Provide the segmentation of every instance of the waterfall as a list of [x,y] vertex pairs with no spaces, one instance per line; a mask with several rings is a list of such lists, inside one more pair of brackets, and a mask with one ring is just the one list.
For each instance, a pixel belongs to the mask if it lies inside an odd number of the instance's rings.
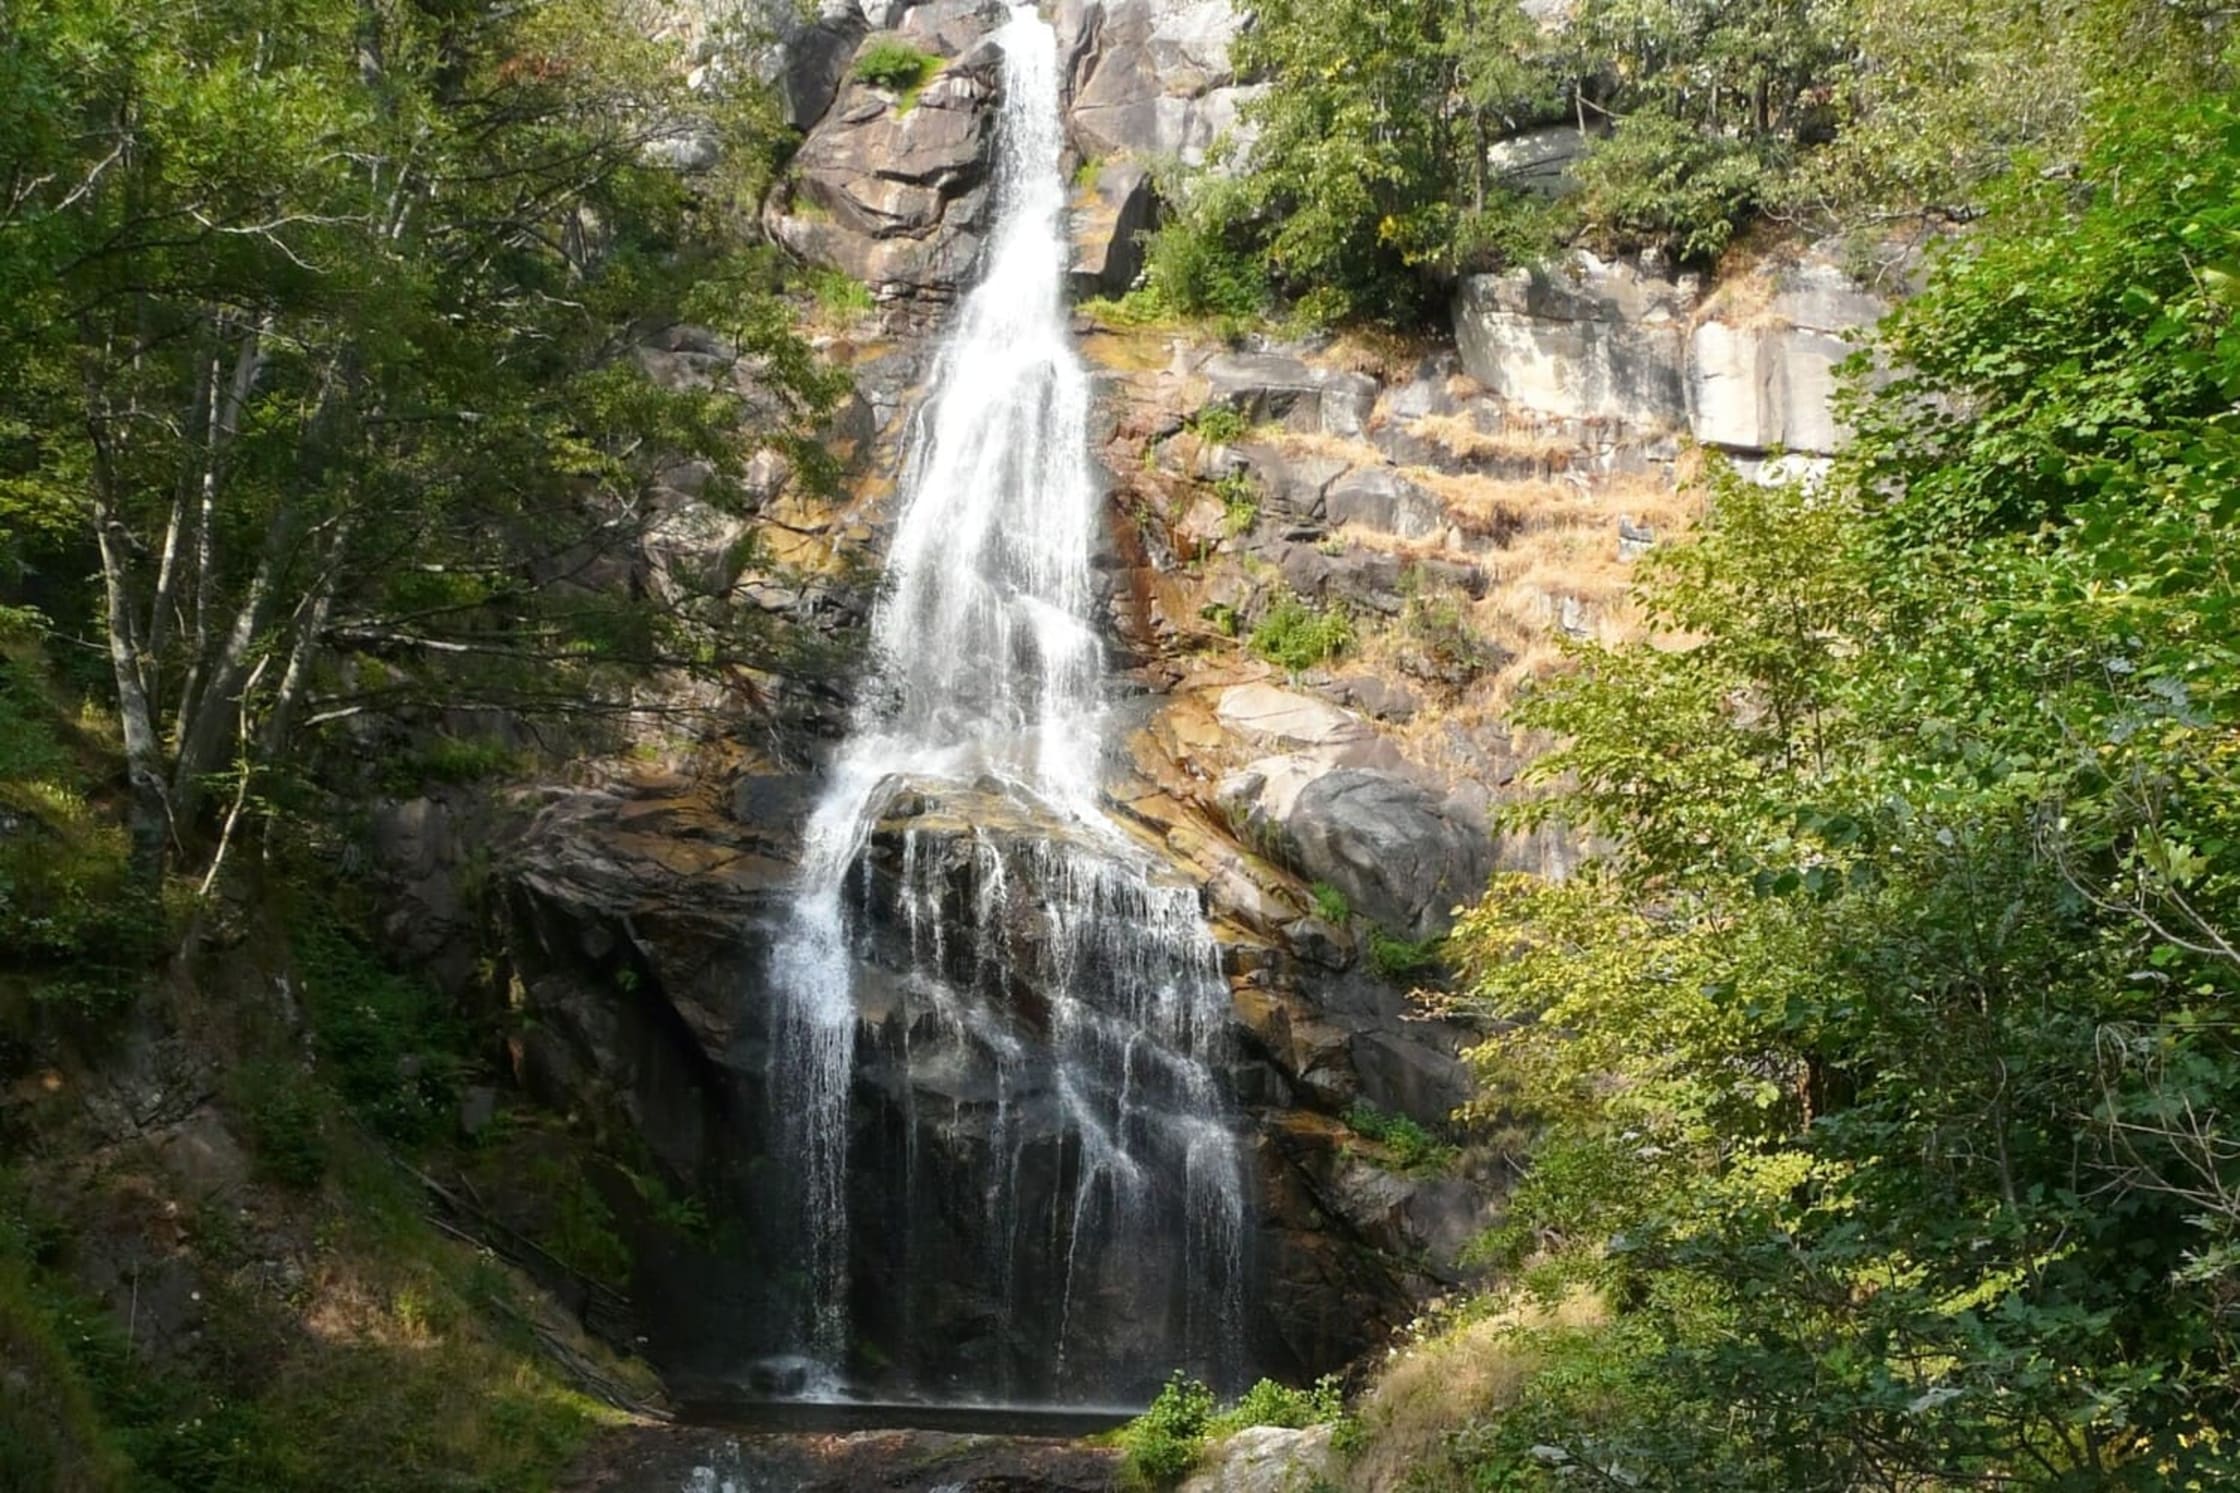
[[[1082,1320],[1093,1297],[1107,1315],[1163,1321],[1152,1298],[1179,1286],[1180,1328],[1140,1328],[1145,1367],[1233,1376],[1242,1338],[1246,1170],[1229,1099],[1218,1079],[1229,1001],[1195,888],[1175,884],[1105,816],[1100,799],[1107,683],[1089,560],[1100,500],[1088,460],[1089,379],[1070,341],[1061,288],[1067,244],[1056,36],[1025,4],[996,35],[1004,60],[993,226],[977,287],[962,302],[913,434],[885,587],[872,615],[870,673],[808,828],[797,893],[771,956],[772,1039],[768,1075],[773,1140],[788,1173],[805,1306],[791,1343],[837,1388],[851,1359],[851,1230],[851,1092],[859,1077],[859,986],[875,925],[902,930],[904,1149],[892,1187],[907,1200],[920,1185],[919,1131],[930,1124],[979,1127],[982,1271],[1015,1367],[974,1389],[1050,1400],[1093,1393],[1100,1382]],[[870,864],[874,833],[903,794],[970,805],[938,846],[913,828],[883,876]],[[991,1077],[993,1102],[957,1102],[941,1117],[919,1113],[915,1075],[938,1051]],[[1029,1156],[1056,1182],[1029,1188]]]

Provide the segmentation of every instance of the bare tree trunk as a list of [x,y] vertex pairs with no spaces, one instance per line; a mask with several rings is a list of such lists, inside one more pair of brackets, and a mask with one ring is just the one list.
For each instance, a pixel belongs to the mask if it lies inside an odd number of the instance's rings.
[[93,379],[89,376],[89,432],[94,456],[90,498],[91,515],[102,568],[107,642],[115,680],[130,789],[127,817],[134,871],[151,881],[160,876],[169,839],[170,815],[164,787],[160,743],[148,697],[133,614],[128,535],[116,509],[114,465]]

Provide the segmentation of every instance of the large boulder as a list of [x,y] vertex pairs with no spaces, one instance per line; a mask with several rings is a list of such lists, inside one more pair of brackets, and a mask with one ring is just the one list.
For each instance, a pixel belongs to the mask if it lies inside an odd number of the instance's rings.
[[1265,516],[1304,531],[1319,531],[1325,521],[1325,493],[1347,468],[1342,459],[1312,454],[1295,454],[1270,445],[1253,443],[1231,448],[1258,484]]
[[1324,766],[1371,766],[1396,770],[1401,760],[1395,750],[1368,721],[1331,703],[1267,684],[1248,684],[1227,689],[1216,704],[1216,718],[1228,730],[1256,746],[1310,757]]
[[1248,743],[1274,751],[1225,778],[1216,789],[1217,802],[1254,842],[1274,848],[1303,878],[1337,887],[1359,913],[1401,937],[1422,938],[1446,929],[1453,906],[1477,896],[1493,866],[1493,845],[1481,815],[1473,807],[1418,780],[1393,746],[1362,718],[1327,702],[1265,685],[1246,685],[1227,690],[1216,708],[1219,721]]
[[1086,157],[1176,158],[1190,167],[1203,164],[1216,140],[1239,131],[1241,106],[1260,90],[1237,82],[1229,58],[1229,48],[1244,21],[1240,11],[1225,0],[1063,0],[1056,21],[1063,56],[1070,58],[1070,127],[1075,146]]
[[1369,375],[1316,368],[1291,353],[1224,351],[1207,360],[1201,370],[1209,385],[1211,402],[1232,408],[1254,423],[1275,423],[1301,433],[1321,432],[1345,438],[1359,438],[1374,406],[1379,386]]
[[1565,264],[1466,277],[1454,306],[1454,333],[1465,372],[1511,405],[1558,418],[1606,421],[1637,429],[1673,429],[1685,423],[1688,408],[1683,374],[1688,316],[1697,295],[1694,278],[1667,279],[1625,262],[1605,261],[1580,251]]
[[1330,485],[1324,496],[1325,515],[1330,526],[1354,525],[1411,540],[1430,539],[1447,528],[1446,508],[1434,494],[1388,467],[1367,467],[1349,472]]
[[778,4],[767,7],[779,37],[762,70],[774,87],[786,124],[796,130],[807,130],[821,118],[833,102],[867,27],[862,13],[852,0],[826,0],[812,19],[804,19],[797,4]]
[[1697,326],[1690,341],[1687,386],[1691,427],[1698,441],[1742,453],[1759,453],[1776,448],[1814,455],[1832,454],[1847,434],[1835,412],[1836,368],[1855,350],[1861,335],[1889,310],[1888,302],[1864,288],[1827,257],[1818,254],[1776,273],[1770,299],[1748,314],[1714,305],[1712,315]]
[[1406,777],[1366,769],[1340,769],[1314,777],[1292,797],[1279,822],[1304,872],[1341,888],[1360,912],[1402,937],[1421,938],[1446,930],[1456,904],[1475,898],[1482,890],[1490,869],[1491,844],[1485,827],[1461,805]]
[[[851,81],[796,154],[793,175],[765,209],[765,224],[773,238],[804,259],[837,269],[869,285],[881,299],[947,302],[969,281],[989,219],[994,110],[1000,56],[992,45],[979,44],[948,64],[910,100],[858,81]],[[938,39],[961,41],[961,23]]]
[[1299,1429],[1260,1426],[1243,1429],[1215,1443],[1205,1454],[1201,1467],[1181,1485],[1181,1493],[1300,1493],[1328,1485],[1327,1478],[1333,1467],[1332,1424],[1322,1424]]

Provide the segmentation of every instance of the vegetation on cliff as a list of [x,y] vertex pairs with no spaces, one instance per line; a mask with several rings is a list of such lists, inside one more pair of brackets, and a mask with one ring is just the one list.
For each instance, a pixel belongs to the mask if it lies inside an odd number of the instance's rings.
[[1643,593],[1663,636],[1651,644],[1579,647],[1576,671],[1540,689],[1524,718],[1568,742],[1533,770],[1554,791],[1519,817],[1558,818],[1607,838],[1612,853],[1569,884],[1500,883],[1449,943],[1473,973],[1464,1005],[1500,1023],[1476,1056],[1492,1110],[1533,1117],[1541,1140],[1492,1251],[1540,1301],[1591,1294],[1608,1314],[1536,1330],[1521,1307],[1506,1340],[1524,1371],[1470,1412],[1425,1478],[1434,1486],[1794,1489],[2212,1487],[2240,1473],[2233,1363],[2240,1357],[2240,1184],[2230,1126],[2240,1095],[2232,1006],[2240,985],[2239,598],[2231,561],[2240,551],[2240,108],[2228,94],[2175,102],[2165,95],[2100,108],[2074,174],[2019,173],[1880,338],[1888,381],[1858,402],[1859,439],[1824,480],[1779,488],[1716,475],[1702,532],[1645,563]]
[[[1514,0],[1458,5],[1439,0],[1269,0],[1235,45],[1239,70],[1271,81],[1217,169],[1179,185],[1180,208],[1149,253],[1147,297],[1177,313],[1232,318],[1265,309],[1272,295],[1308,321],[1416,321],[1438,305],[1451,275],[1535,259],[1567,240],[1709,264],[1756,220],[1821,232],[1972,218],[1978,189],[2020,158],[2063,169],[2075,160],[2093,103],[2214,74],[2220,13],[2214,5],[2105,0],[2051,9],[2026,1],[1881,0],[1841,6],[1782,0],[1583,0],[1544,24]],[[1533,182],[1491,149],[1500,140],[1556,124],[1580,131],[1578,140],[1541,139],[1571,191]]]

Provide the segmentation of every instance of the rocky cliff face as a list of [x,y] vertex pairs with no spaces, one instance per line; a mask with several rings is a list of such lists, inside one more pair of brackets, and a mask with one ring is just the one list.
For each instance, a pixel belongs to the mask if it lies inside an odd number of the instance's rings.
[[[1413,1018],[1395,949],[1437,935],[1498,867],[1562,875],[1578,852],[1561,835],[1495,837],[1487,819],[1536,745],[1506,726],[1506,702],[1566,638],[1629,635],[1628,566],[1690,515],[1674,480],[1691,439],[1749,460],[1834,449],[1828,372],[1881,305],[1820,254],[1716,286],[1589,258],[1464,283],[1449,340],[1402,348],[1337,340],[1221,346],[1186,332],[1077,325],[1098,382],[1093,437],[1108,489],[1098,567],[1109,646],[1124,662],[1130,722],[1105,789],[1115,814],[1203,897],[1233,1000],[1232,1090],[1249,1117],[1255,1165],[1252,1360],[1264,1372],[1319,1374],[1370,1348],[1456,1271],[1460,1248],[1499,1204],[1479,1179],[1405,1177],[1343,1121],[1357,1102],[1436,1125],[1470,1092],[1460,1030]],[[767,1171],[786,1165],[766,1134],[767,955],[799,853],[802,822],[850,680],[806,667],[745,680],[727,739],[671,743],[520,800],[497,839],[508,952],[532,1027],[515,1056],[524,1083],[549,1103],[637,1136],[661,1174],[739,1224],[643,1259],[639,1309],[655,1356],[686,1387],[734,1385],[791,1283],[768,1271]],[[754,564],[738,569],[740,526],[697,503],[688,473],[664,488],[663,566],[728,565],[729,600],[844,648],[859,633],[892,523],[906,433],[944,311],[970,279],[988,224],[996,59],[986,38],[1002,7],[968,0],[887,4],[788,23],[757,64],[777,70],[807,134],[763,221],[789,251],[869,284],[878,309],[825,339],[860,382],[833,435],[853,466],[841,500],[812,499],[772,470],[756,493]],[[881,1056],[941,1036],[937,1016],[900,985],[865,1005],[850,1121],[856,1155],[909,1155],[917,1182],[899,1193],[867,1170],[850,1213],[870,1220],[918,1209],[935,1258],[886,1259],[876,1230],[858,1230],[858,1278],[893,1283],[854,1305],[865,1376],[909,1392],[999,1383],[1010,1345],[974,1275],[973,1210],[939,1179],[981,1176],[993,1098],[973,1043],[958,1041],[955,1062],[898,1065]],[[1226,62],[1239,19],[1223,0],[1068,1],[1058,15],[1077,182],[1075,286],[1118,289],[1134,274],[1134,235],[1151,220],[1150,160],[1201,155],[1252,93]],[[389,807],[383,857],[432,962],[464,958],[441,912],[474,831],[427,802]],[[902,852],[955,859],[989,815],[955,804],[923,805],[872,837],[863,876],[894,879]],[[1264,662],[1241,638],[1297,602],[1352,618],[1352,647],[1293,671]],[[874,27],[891,27],[944,63],[913,99],[848,78],[848,60]],[[1022,1197],[1054,1191],[1074,1160],[1058,1145],[1023,1148]]]

